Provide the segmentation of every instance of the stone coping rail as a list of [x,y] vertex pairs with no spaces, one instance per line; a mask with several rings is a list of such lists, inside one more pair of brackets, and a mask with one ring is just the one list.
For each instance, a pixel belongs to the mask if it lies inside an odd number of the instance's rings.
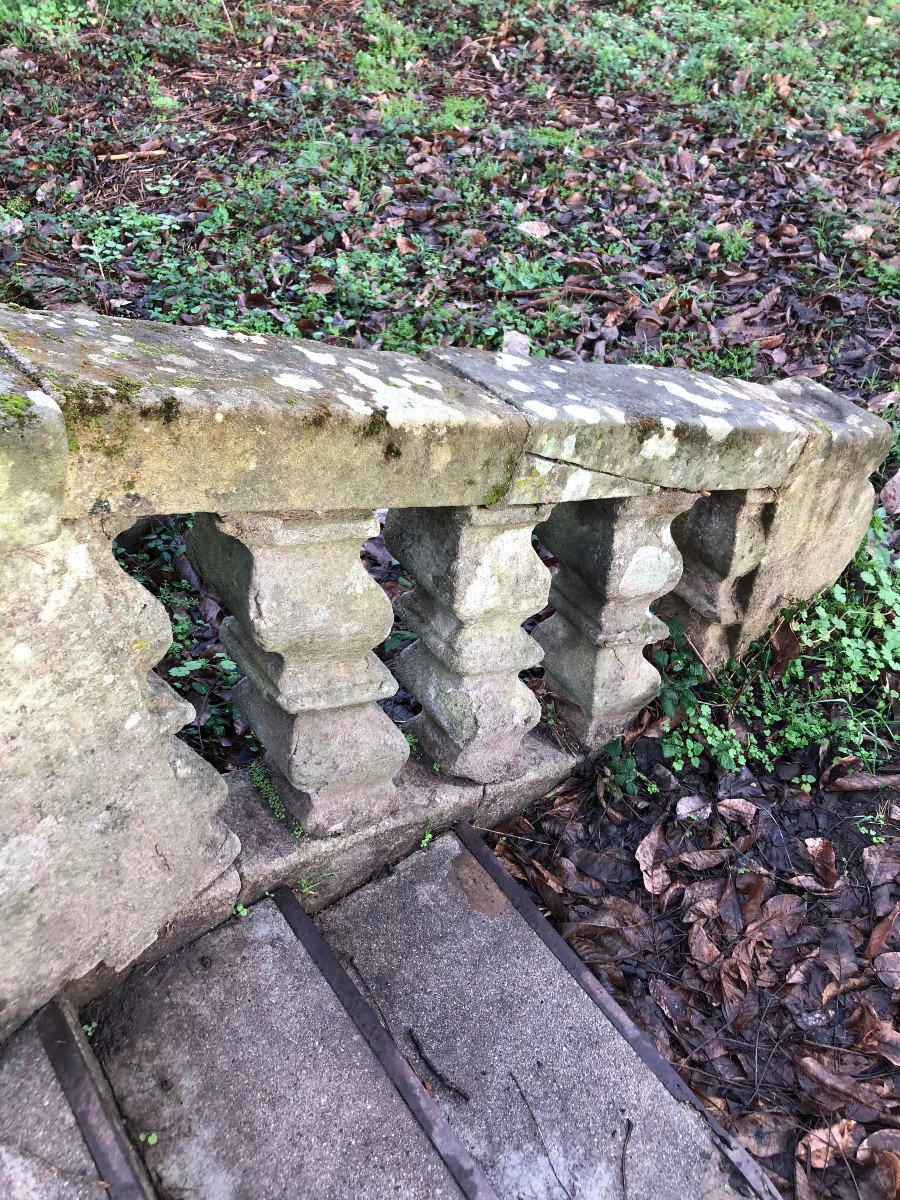
[[[237,332],[108,318],[81,308],[35,311],[0,306],[0,558],[4,599],[0,724],[0,1033],[13,1028],[60,987],[84,976],[95,992],[112,974],[224,919],[236,898],[251,899],[309,866],[335,881],[319,890],[322,903],[408,850],[421,833],[467,817],[495,823],[561,780],[576,759],[539,733],[540,704],[519,673],[542,662],[557,713],[585,754],[618,734],[660,685],[643,648],[666,633],[658,613],[677,615],[709,666],[739,652],[774,620],[786,600],[806,598],[834,581],[861,541],[872,510],[870,475],[890,443],[886,423],[805,378],[770,385],[641,366],[609,366],[455,349],[431,350],[422,358]],[[229,610],[220,636],[244,675],[233,696],[264,747],[266,766],[286,809],[306,832],[305,845],[288,854],[248,816],[245,788],[227,783],[174,735],[194,713],[153,671],[172,638],[163,607],[116,565],[110,541],[143,517],[196,512],[188,553]],[[396,618],[418,637],[396,661],[394,677],[375,652],[396,619],[388,597],[361,566],[360,544],[377,529],[373,510],[388,508],[385,542],[416,586],[397,606]],[[423,710],[402,732],[380,708],[400,680]],[[553,578],[532,548],[534,532],[560,563]],[[528,635],[521,624],[550,603],[554,612]]]

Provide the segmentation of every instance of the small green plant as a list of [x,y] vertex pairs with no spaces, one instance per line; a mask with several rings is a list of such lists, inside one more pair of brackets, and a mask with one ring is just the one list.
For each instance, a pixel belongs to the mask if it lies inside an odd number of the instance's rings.
[[806,794],[810,794],[817,781],[815,775],[805,773],[791,779],[791,784],[797,787]]
[[416,737],[411,732],[405,732],[404,736],[410,748],[410,752],[415,752],[418,748],[418,743]]
[[82,1025],[82,1030],[88,1039],[92,1038],[98,1027],[98,1020],[93,1021]]
[[151,1147],[157,1144],[158,1140],[158,1135],[154,1132],[147,1133],[142,1132],[138,1134],[138,1141],[141,1143]]
[[296,885],[303,895],[310,897],[314,895],[318,887],[328,879],[336,876],[337,872],[333,870],[321,869],[313,874],[312,876],[299,878]]
[[605,749],[607,784],[614,795],[636,795],[641,785],[649,794],[657,793],[658,787],[639,770],[634,756],[625,749],[623,740],[619,738],[608,744]]
[[869,837],[873,845],[881,845],[886,843],[886,827],[889,815],[889,806],[884,806],[873,814],[859,814],[853,818],[856,827],[861,836]]
[[441,774],[441,764],[438,762],[433,762],[433,770],[435,774]]
[[434,837],[434,833],[430,826],[427,826],[423,836],[420,841],[420,849],[425,850],[431,845]]
[[250,767],[249,776],[251,783],[266,802],[276,819],[282,822],[287,820],[287,813],[284,805],[279,796],[263,763],[257,759]]
[[246,918],[249,914],[249,909],[244,905],[239,903],[234,906],[233,911],[238,918]]

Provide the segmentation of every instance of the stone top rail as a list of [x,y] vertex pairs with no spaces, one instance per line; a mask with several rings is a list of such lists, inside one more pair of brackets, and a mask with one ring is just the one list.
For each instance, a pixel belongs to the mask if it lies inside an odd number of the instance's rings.
[[[339,894],[457,819],[496,823],[546,793],[578,760],[619,734],[660,685],[643,649],[667,634],[659,615],[677,615],[707,665],[736,653],[767,628],[787,600],[807,597],[834,581],[858,546],[872,513],[870,474],[890,444],[887,424],[807,379],[793,378],[771,386],[649,367],[607,366],[452,349],[430,351],[424,359],[258,335],[106,318],[81,308],[38,312],[0,306],[0,866],[0,1036],[71,980],[95,994],[109,974],[199,933],[275,885],[317,878],[316,903]],[[116,564],[109,542],[142,517],[195,512],[187,553],[228,612],[219,637],[243,675],[232,696],[265,751],[272,810],[231,776],[231,788],[175,734],[195,713],[153,670],[170,646],[172,631],[163,606]],[[388,508],[384,542],[416,586],[394,606],[360,562],[360,544],[376,530],[375,508]],[[564,745],[547,736],[537,695],[519,676],[540,664]],[[400,681],[422,710],[401,732],[381,707]],[[414,638],[389,668],[376,652],[397,619]],[[559,563],[553,577],[533,549],[534,534]]]
[[45,522],[53,511],[67,520],[106,513],[115,528],[148,514],[193,511],[332,511],[387,507],[541,504],[645,494],[657,487],[674,487],[697,492],[782,487],[808,448],[823,443],[867,472],[882,454],[882,422],[809,380],[794,379],[772,387],[735,379],[722,380],[678,369],[597,365],[456,349],[428,352],[425,362],[404,354],[338,348],[274,337],[198,327],[183,328],[68,311],[33,311],[0,307],[0,334],[17,350],[27,376],[0,358],[0,390],[26,398],[23,430],[41,455],[29,454],[28,483]]

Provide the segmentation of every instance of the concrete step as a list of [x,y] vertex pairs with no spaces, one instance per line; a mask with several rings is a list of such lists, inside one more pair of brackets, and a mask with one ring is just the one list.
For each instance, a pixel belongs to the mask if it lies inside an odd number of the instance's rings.
[[[470,828],[461,826],[460,838],[448,834],[313,920],[286,889],[155,965],[142,967],[84,1015],[98,1026],[92,1043],[159,1200],[580,1200],[721,1200],[774,1195],[748,1157],[711,1126],[684,1087],[550,928]],[[38,1138],[19,1147],[71,1174],[91,1167],[74,1149],[49,1156]],[[83,1200],[82,1191],[64,1191],[54,1175],[56,1189],[9,1191],[13,1200]],[[117,1200],[148,1195],[137,1177],[133,1187],[119,1179],[99,1194]],[[12,1092],[37,1070],[11,1065]],[[51,1123],[59,1122],[60,1097],[54,1092]],[[110,1178],[96,1171],[87,1187]]]
[[[432,1087],[442,1109],[503,1200],[685,1200],[735,1200],[755,1193],[741,1166],[770,1194],[760,1172],[742,1150],[728,1144],[729,1157],[704,1115],[684,1100],[690,1095],[672,1073],[673,1095],[644,1060],[658,1057],[631,1025],[627,1041],[456,837],[451,833],[399,864],[393,874],[354,893],[316,918],[319,927],[383,1018],[401,1048]],[[501,874],[506,874],[484,845],[479,844]]]
[[37,1032],[33,1021],[0,1046],[0,1195],[6,1200],[101,1200],[100,1176]]
[[145,1162],[160,1197],[196,1200],[379,1200],[459,1200],[460,1192],[451,1174],[305,948],[299,942],[272,900],[264,900],[240,918],[210,933],[144,973],[139,971],[102,1003],[94,1046],[133,1136],[140,1138]]

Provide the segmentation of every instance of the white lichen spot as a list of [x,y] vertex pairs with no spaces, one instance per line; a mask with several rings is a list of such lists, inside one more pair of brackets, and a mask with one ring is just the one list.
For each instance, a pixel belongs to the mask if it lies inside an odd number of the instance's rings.
[[568,460],[572,457],[575,452],[577,436],[574,432],[566,437],[563,443],[561,453],[561,458]]
[[783,414],[771,409],[765,409],[760,415],[771,424],[783,432],[792,433],[800,431],[802,427],[797,422]]
[[197,331],[204,337],[210,339],[219,339],[228,338],[229,334],[227,330],[202,326],[200,326]]
[[121,334],[111,334],[111,339],[112,341],[123,344],[130,344],[134,342],[133,338],[129,336]]
[[137,711],[131,714],[124,722],[123,727],[126,731],[133,729],[141,722],[141,713]]
[[641,384],[649,384],[650,380],[646,376],[642,375],[635,375],[635,381]]
[[336,358],[333,353],[325,351],[315,351],[301,346],[296,349],[310,361],[320,365],[324,365],[331,366],[336,365]]
[[663,417],[659,420],[663,428],[663,432],[654,435],[645,441],[640,451],[640,456],[645,458],[670,459],[676,454],[679,443],[673,432],[676,423],[668,418]]
[[623,411],[609,404],[603,403],[601,406],[608,416],[615,422],[619,424],[625,424],[627,420],[626,415]]
[[369,360],[355,357],[350,357],[348,361],[367,370],[372,370],[373,365]]
[[56,409],[57,407],[51,397],[41,390],[37,389],[33,389],[26,392],[26,398],[36,407],[42,407]]
[[338,390],[336,393],[337,397],[353,411],[361,415],[370,416],[372,412],[372,407],[363,400],[343,390]]
[[252,363],[256,361],[252,355],[223,346],[218,348],[218,352],[223,353],[242,362]]
[[417,393],[402,380],[396,378],[391,382],[383,380],[376,375],[353,366],[343,368],[345,374],[363,384],[369,390],[371,403],[375,406],[384,410],[388,424],[394,427],[404,423],[442,421],[455,424],[464,423],[466,416],[436,396]]
[[710,409],[719,412],[729,411],[730,406],[727,402],[719,400],[710,400],[691,391],[679,384],[667,379],[657,379],[653,381],[672,395],[684,400],[694,405]]
[[225,420],[224,414],[221,410],[217,410],[214,415],[214,419],[217,423],[221,423]]
[[661,548],[653,546],[646,546],[638,549],[632,557],[621,578],[618,590],[620,595],[624,597],[654,596],[664,591],[674,570],[677,565],[677,561],[672,554]]
[[180,386],[175,386],[170,389],[172,393],[178,400],[185,400],[190,398],[194,394],[196,390],[195,388]]
[[308,392],[322,389],[323,385],[314,379],[291,372],[284,372],[280,374],[272,377],[275,383],[290,389],[302,392]]
[[74,323],[84,327],[93,328],[99,328],[100,324],[98,321],[82,317],[72,317],[73,323]]
[[594,424],[599,423],[601,417],[598,411],[585,405],[578,403],[570,403],[563,406],[563,411],[567,414],[575,419],[582,420],[587,423]]
[[531,386],[517,379],[507,379],[507,386],[516,391],[521,393],[530,394],[534,392],[534,388]]
[[579,468],[569,468],[561,496],[562,501],[575,501],[590,498],[594,491],[596,485],[597,477],[593,472]]
[[20,643],[13,647],[10,653],[10,659],[14,665],[24,665],[32,656],[32,650],[26,643]]
[[524,408],[536,415],[549,419],[555,419],[557,416],[557,409],[553,406],[538,400],[530,400],[525,402]]
[[566,374],[566,368],[563,366],[555,364],[550,364],[548,368],[551,372],[562,374]]
[[503,352],[498,352],[495,357],[496,364],[503,370],[512,372],[516,372],[522,367],[528,367],[530,364],[528,359]]
[[730,422],[721,417],[715,417],[704,415],[700,416],[700,421],[708,431],[713,442],[718,442],[724,439],[732,432],[733,428]]
[[188,368],[193,368],[198,365],[197,361],[187,356],[176,354],[167,354],[163,356],[163,361],[172,364],[177,367]]
[[176,369],[171,367],[158,367],[158,373],[164,373],[174,375],[178,373]]
[[411,372],[405,372],[403,378],[411,384],[429,388],[430,390],[443,391],[443,386],[440,381],[434,378]]
[[541,381],[542,386],[549,388],[551,390],[557,391],[560,390],[560,384],[555,381],[545,379]]

